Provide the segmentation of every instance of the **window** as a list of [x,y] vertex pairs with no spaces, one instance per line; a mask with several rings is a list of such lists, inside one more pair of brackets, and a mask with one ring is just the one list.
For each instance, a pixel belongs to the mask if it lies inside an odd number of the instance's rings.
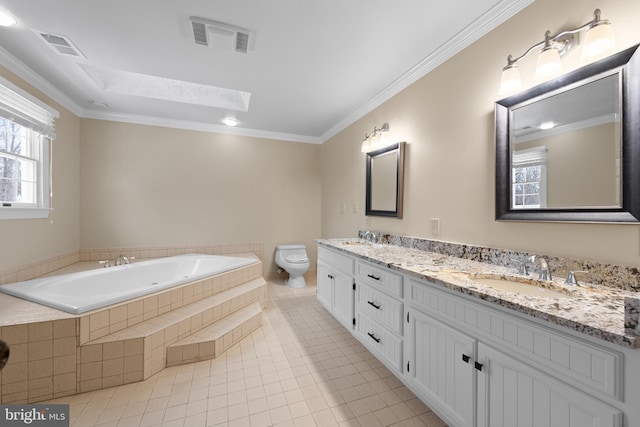
[[512,152],[512,201],[513,209],[522,209],[543,208],[547,206],[546,193],[546,146]]
[[51,142],[55,137],[53,123],[59,113],[0,77],[0,219],[39,218],[48,218],[51,204],[50,155]]

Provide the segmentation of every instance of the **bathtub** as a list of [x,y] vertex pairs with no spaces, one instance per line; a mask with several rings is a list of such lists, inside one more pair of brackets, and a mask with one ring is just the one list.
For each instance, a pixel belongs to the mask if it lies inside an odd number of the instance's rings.
[[226,256],[219,256],[195,254],[188,254],[137,262],[130,264],[42,278],[0,286],[0,292],[41,304],[73,314],[79,314],[92,310],[209,277],[227,271],[257,263],[257,259]]

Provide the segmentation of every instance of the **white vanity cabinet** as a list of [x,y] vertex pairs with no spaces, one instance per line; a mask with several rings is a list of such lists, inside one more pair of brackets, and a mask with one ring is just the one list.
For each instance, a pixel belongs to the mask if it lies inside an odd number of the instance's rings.
[[318,250],[318,300],[373,354],[451,427],[640,427],[640,351],[601,342],[597,339],[570,332],[564,329],[482,300],[362,259],[358,255],[350,256],[321,246]]
[[452,425],[464,427],[526,427],[549,426],[580,427],[585,426],[622,427],[622,412],[600,400],[598,396],[620,398],[622,377],[622,354],[585,342],[472,301],[445,290],[438,289],[437,285],[411,279],[409,303],[409,333],[407,337],[409,368],[406,373],[410,387]]
[[317,276],[317,298],[326,309],[341,323],[349,329],[353,329],[354,315],[354,258],[344,254],[321,247],[318,247]]
[[495,427],[552,426],[575,427],[593,426],[604,427],[622,426],[622,415],[620,411],[545,374],[541,371],[480,342],[478,346],[478,358],[484,362],[482,371],[478,373],[478,427]]
[[361,342],[370,349],[373,353],[384,361],[387,366],[393,369],[398,373],[402,373],[403,357],[403,318],[404,314],[403,291],[403,279],[401,275],[384,268],[364,261],[356,261],[356,297],[355,312],[356,316],[355,331]]
[[464,427],[474,427],[475,410],[475,370],[474,365],[477,340],[450,327],[416,310],[412,310],[409,314],[409,330],[407,334],[407,340],[410,345],[407,368],[407,374],[412,385],[425,397],[428,404],[448,413],[457,426]]

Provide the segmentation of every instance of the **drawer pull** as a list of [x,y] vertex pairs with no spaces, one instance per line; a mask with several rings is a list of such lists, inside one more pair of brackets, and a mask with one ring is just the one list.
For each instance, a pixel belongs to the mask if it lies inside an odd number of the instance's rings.
[[381,306],[380,305],[376,305],[374,302],[370,301],[368,301],[368,304],[372,306],[376,309],[379,310]]
[[465,363],[469,363],[470,359],[470,356],[466,355],[467,354],[462,354],[462,359]]
[[381,339],[376,337],[375,336],[373,333],[368,333],[368,336],[372,338],[376,343],[380,343]]
[[380,280],[380,277],[379,276],[375,276],[371,274],[366,275],[370,278],[371,278],[378,281]]
[[475,369],[479,370],[477,371],[482,371],[483,365],[484,364],[481,364],[476,361],[475,363],[474,361],[475,367]]
[[330,279],[334,279],[334,277],[335,276],[331,275],[326,276]]

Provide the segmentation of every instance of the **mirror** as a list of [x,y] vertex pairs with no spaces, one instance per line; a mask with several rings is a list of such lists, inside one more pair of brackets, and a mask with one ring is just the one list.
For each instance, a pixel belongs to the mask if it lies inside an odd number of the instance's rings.
[[636,54],[638,45],[508,98],[498,101],[495,106],[496,130],[496,220],[607,222],[640,222],[640,54]]
[[402,218],[403,194],[404,168],[404,142],[401,142],[367,153],[366,164],[366,216],[382,216]]

